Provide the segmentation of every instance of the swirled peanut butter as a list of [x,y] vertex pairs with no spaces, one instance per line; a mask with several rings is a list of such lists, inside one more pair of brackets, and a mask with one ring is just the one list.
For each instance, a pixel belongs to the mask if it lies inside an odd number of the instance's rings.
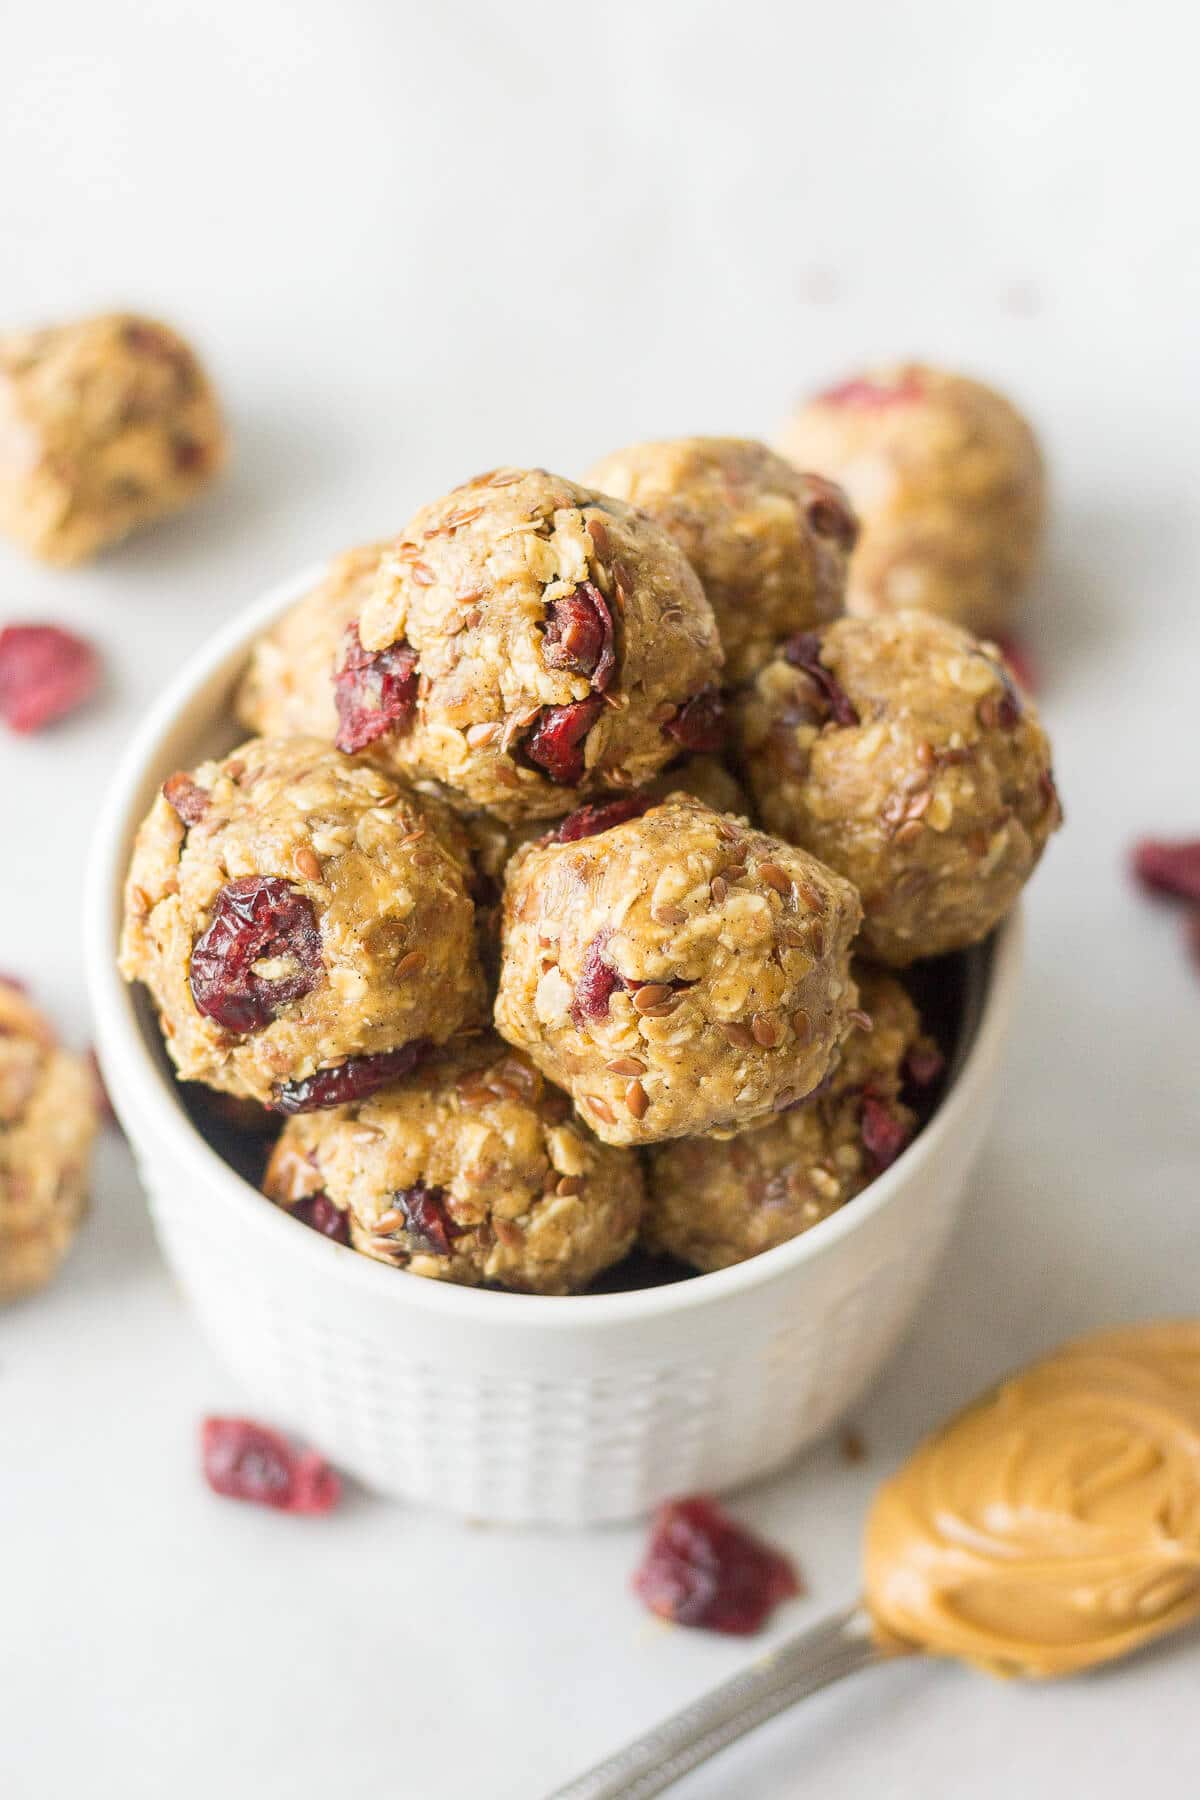
[[879,1492],[868,1522],[865,1550],[865,1599],[880,1635],[893,1645],[969,1659],[1002,1674],[1061,1676],[1118,1657],[1200,1615],[1200,1320],[1133,1327],[1081,1339],[1013,1377],[928,1439]]

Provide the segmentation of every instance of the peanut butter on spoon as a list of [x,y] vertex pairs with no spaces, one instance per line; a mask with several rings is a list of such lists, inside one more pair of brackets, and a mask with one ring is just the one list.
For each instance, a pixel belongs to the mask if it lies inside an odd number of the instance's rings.
[[865,1544],[865,1601],[880,1641],[885,1648],[961,1657],[1002,1675],[1063,1676],[1118,1657],[1200,1616],[1200,1320],[1132,1326],[1080,1339],[1012,1377],[927,1439],[878,1493],[869,1516]]

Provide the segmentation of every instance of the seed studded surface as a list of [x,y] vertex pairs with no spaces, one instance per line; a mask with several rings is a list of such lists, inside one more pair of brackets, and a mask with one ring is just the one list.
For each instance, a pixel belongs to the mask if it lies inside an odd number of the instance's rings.
[[1027,584],[1042,538],[1046,505],[1044,468],[1038,444],[1028,423],[1002,395],[976,381],[917,363],[882,366],[813,398],[799,409],[780,435],[779,448],[797,467],[816,469],[845,489],[862,530],[849,568],[847,610],[865,616],[902,608],[921,608],[978,630],[1000,630]]
[[679,546],[699,576],[715,616],[726,658],[726,681],[735,686],[753,677],[781,638],[832,619],[842,611],[847,559],[857,531],[848,502],[830,482],[798,471],[782,457],[756,441],[731,438],[697,437],[635,445],[600,460],[586,478],[594,488],[619,496],[652,517]]
[[73,1239],[85,1211],[91,1151],[97,1125],[97,1087],[85,1060],[58,1047],[49,1024],[19,989],[0,976],[0,1302],[37,1290],[52,1277]]
[[[648,1199],[642,1241],[652,1253],[668,1253],[703,1271],[724,1267],[777,1246],[818,1223],[863,1190],[880,1171],[880,1157],[871,1149],[870,1119],[884,1114],[901,1145],[912,1134],[916,1115],[901,1101],[902,1071],[908,1057],[926,1046],[916,1009],[896,978],[857,961],[853,966],[862,1010],[827,1081],[810,1097],[766,1123],[726,1140],[701,1136],[651,1149],[647,1164]],[[874,1108],[864,1131],[864,1107]]]
[[487,1282],[522,1291],[555,1294],[577,1290],[630,1250],[644,1205],[641,1167],[634,1153],[602,1146],[573,1114],[568,1100],[524,1057],[490,1035],[436,1060],[364,1103],[289,1121],[267,1169],[266,1192],[288,1207],[319,1191],[347,1214],[352,1244],[363,1253],[419,1275],[474,1285]]
[[1032,702],[1016,688],[995,647],[932,615],[910,612],[865,619],[843,618],[814,635],[820,660],[850,709],[840,712],[829,703],[828,684],[789,658],[786,645],[739,700],[734,725],[743,764],[766,828],[803,847],[855,884],[863,899],[863,947],[876,959],[898,966],[972,944],[986,935],[1011,907],[1062,817],[1051,773],[1050,747]]
[[40,559],[57,564],[81,563],[134,530],[188,503],[214,478],[226,459],[225,435],[215,395],[192,349],[170,326],[130,314],[111,314],[43,329],[0,335],[0,528]]
[[[159,797],[139,832],[128,878],[121,964],[125,978],[145,982],[159,1009],[168,1049],[182,1077],[269,1104],[282,1090],[353,1058],[395,1051],[416,1039],[444,1040],[480,1022],[484,1000],[466,872],[455,837],[442,832],[438,802],[423,800],[398,779],[312,739],[252,740],[223,761],[203,765],[188,775],[189,787],[208,797],[190,826],[165,796]],[[248,913],[254,940],[235,931],[239,912]],[[255,958],[243,968],[240,953],[248,944]]]
[[[854,890],[808,855],[693,800],[677,796],[636,819],[577,843],[528,845],[508,867],[502,922],[502,965],[495,1015],[498,1030],[568,1091],[599,1137],[613,1144],[647,1143],[709,1130],[734,1131],[814,1088],[826,1073],[856,1003],[847,950],[860,919]],[[626,1071],[635,1060],[637,1089]]]

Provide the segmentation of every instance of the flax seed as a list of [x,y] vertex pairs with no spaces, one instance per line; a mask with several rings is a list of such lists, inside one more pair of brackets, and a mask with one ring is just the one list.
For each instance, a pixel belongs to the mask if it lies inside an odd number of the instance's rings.
[[615,1115],[607,1102],[602,1097],[594,1095],[585,1095],[584,1102],[601,1122],[611,1125],[616,1123]]
[[636,1058],[631,1056],[624,1056],[605,1063],[606,1071],[615,1075],[629,1077],[635,1077],[645,1073],[647,1064]]
[[406,954],[397,965],[395,971],[396,977],[402,979],[419,971],[425,964],[427,959],[425,954],[417,949]]
[[294,852],[293,861],[299,873],[306,879],[315,883],[321,881],[323,873],[321,862],[310,846],[301,844]]
[[762,1047],[768,1049],[776,1047],[782,1039],[782,1028],[777,1018],[770,1014],[759,1012],[752,1017],[751,1028],[755,1042]]
[[635,1010],[640,1013],[647,1013],[661,1006],[672,996],[673,991],[668,985],[649,983],[633,992],[632,1001]]
[[640,1120],[645,1116],[649,1103],[648,1097],[639,1080],[635,1079],[630,1081],[625,1091],[624,1100],[627,1108],[634,1118]]
[[768,861],[760,864],[758,872],[762,880],[781,895],[790,895],[793,890],[792,878],[778,864]]
[[743,1049],[749,1049],[753,1047],[755,1040],[753,1033],[749,1027],[736,1022],[728,1022],[722,1024],[720,1028],[727,1041],[736,1048]]

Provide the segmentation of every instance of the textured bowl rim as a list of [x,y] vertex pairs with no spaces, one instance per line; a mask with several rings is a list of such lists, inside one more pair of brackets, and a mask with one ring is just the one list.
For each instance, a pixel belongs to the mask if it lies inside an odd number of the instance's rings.
[[859,1196],[808,1231],[766,1252],[721,1270],[665,1284],[611,1294],[543,1296],[485,1290],[404,1274],[300,1227],[224,1161],[190,1120],[147,1044],[129,989],[116,968],[120,899],[129,848],[152,791],[169,771],[163,747],[200,690],[224,675],[231,684],[255,637],[323,577],[326,565],[317,565],[273,587],[211,637],[170,682],[137,728],[110,782],[92,837],[84,888],[84,938],[87,975],[100,1057],[115,1108],[134,1147],[149,1137],[172,1158],[183,1177],[206,1190],[205,1205],[221,1204],[236,1216],[237,1227],[290,1235],[275,1239],[279,1252],[310,1257],[313,1277],[361,1284],[392,1304],[480,1324],[565,1329],[614,1325],[699,1308],[788,1277],[801,1264],[813,1263],[885,1207],[936,1158],[961,1116],[982,1103],[1009,1025],[1019,979],[1023,930],[1019,905],[996,931],[971,1038],[956,1074],[933,1116],[899,1158]]

